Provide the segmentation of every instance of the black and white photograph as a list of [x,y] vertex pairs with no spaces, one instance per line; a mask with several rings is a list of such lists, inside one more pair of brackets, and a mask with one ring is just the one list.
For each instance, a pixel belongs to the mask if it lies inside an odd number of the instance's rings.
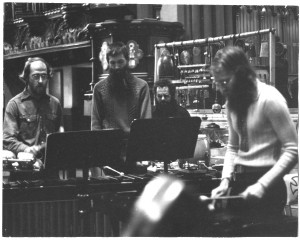
[[223,238],[266,237],[299,237],[298,202],[298,186],[299,164],[298,150],[299,118],[299,3],[292,1],[283,2],[247,1],[219,2],[189,1],[126,1],[64,2],[36,1],[3,2],[0,11],[2,15],[2,89],[1,154],[2,160],[1,237],[174,237]]

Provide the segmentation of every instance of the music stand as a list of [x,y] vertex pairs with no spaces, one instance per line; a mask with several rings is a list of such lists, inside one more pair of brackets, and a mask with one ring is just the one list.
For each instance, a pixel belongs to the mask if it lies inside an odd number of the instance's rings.
[[126,158],[128,162],[159,160],[164,162],[164,172],[168,172],[168,165],[169,161],[178,159],[179,158],[189,158],[193,157],[201,121],[200,117],[192,117],[188,118],[174,118],[152,119],[141,119],[133,121],[131,125],[129,138],[127,147]]
[[118,129],[105,129],[107,130],[91,131],[75,131],[56,133],[49,134],[47,138],[45,160],[45,169],[46,173],[55,170],[66,169],[83,169],[83,178],[88,180],[88,169],[92,167],[100,167],[111,164],[113,162],[120,159],[121,148],[123,139],[123,132]]

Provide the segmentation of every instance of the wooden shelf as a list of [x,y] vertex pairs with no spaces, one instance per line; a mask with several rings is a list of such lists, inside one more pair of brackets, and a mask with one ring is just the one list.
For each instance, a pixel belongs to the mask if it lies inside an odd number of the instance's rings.
[[68,44],[64,44],[48,47],[32,50],[21,52],[5,55],[3,55],[4,59],[4,61],[16,59],[20,58],[47,54],[56,52],[60,52],[64,51],[71,50],[86,48],[90,48],[91,46],[90,41],[81,41],[83,42],[79,42]]

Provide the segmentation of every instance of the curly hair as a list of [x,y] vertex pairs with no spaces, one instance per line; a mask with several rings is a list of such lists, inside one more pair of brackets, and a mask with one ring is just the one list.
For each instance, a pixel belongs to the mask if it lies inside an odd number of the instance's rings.
[[156,96],[157,89],[158,87],[162,88],[163,87],[167,87],[169,88],[169,92],[171,96],[172,101],[174,98],[175,100],[175,94],[176,88],[174,84],[172,84],[172,82],[170,80],[166,79],[161,79],[157,81],[156,81],[154,85],[154,92]]
[[128,49],[124,43],[119,41],[120,42],[115,42],[110,44],[108,47],[107,53],[106,54],[107,62],[109,62],[109,57],[114,57],[122,54],[128,62],[129,58]]

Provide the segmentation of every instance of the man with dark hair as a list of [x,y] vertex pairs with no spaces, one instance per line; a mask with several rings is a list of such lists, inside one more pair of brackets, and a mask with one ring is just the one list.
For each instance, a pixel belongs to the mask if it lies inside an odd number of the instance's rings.
[[[109,75],[107,78],[100,81],[95,85],[93,92],[91,120],[91,129],[93,130],[110,129],[122,129],[125,135],[124,144],[122,147],[122,157],[125,162],[126,140],[130,130],[130,126],[133,120],[138,119],[151,118],[151,102],[149,90],[149,87],[146,81],[136,77],[129,72],[128,67],[129,57],[127,47],[121,42],[116,42],[108,45],[107,55],[107,59],[109,70]],[[99,168],[92,168],[92,176],[98,176],[102,174]],[[117,167],[124,167],[122,166],[112,166]]]
[[153,118],[164,118],[173,117],[175,118],[190,117],[190,115],[188,111],[184,108],[178,105],[175,98],[175,87],[170,81],[165,79],[161,79],[161,80],[156,81],[154,85],[154,89],[156,104],[155,108],[153,112]]
[[125,45],[121,42],[117,42],[110,45],[107,52],[107,60],[109,67],[109,75],[107,78],[100,81],[94,87],[92,104],[91,125],[91,130],[97,130],[111,128],[115,128],[122,129],[126,135],[130,130],[130,124],[134,119],[151,118],[151,103],[149,89],[147,82],[132,75],[128,70],[128,51]]
[[26,85],[24,91],[15,96],[8,102],[5,113],[3,128],[3,145],[4,149],[12,152],[16,155],[23,153],[27,153],[34,158],[38,158],[42,154],[45,147],[46,138],[47,134],[59,131],[63,131],[62,116],[62,109],[59,100],[53,96],[46,93],[47,85],[52,76],[52,71],[50,66],[44,59],[37,57],[33,58],[29,58],[25,64],[23,71],[19,77]]

